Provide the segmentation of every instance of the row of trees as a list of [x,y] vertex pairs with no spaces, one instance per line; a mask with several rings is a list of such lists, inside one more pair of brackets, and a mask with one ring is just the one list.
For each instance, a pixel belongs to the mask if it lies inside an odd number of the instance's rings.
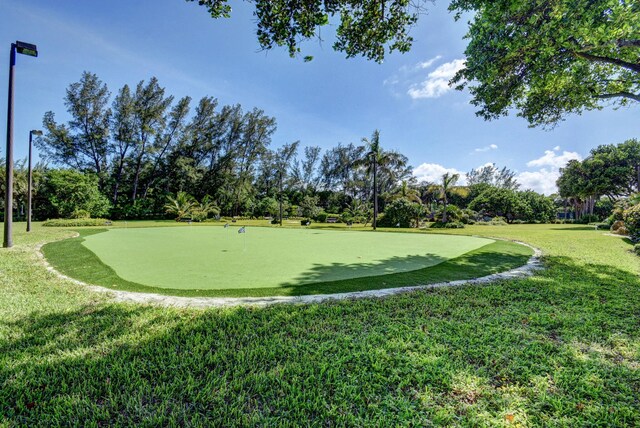
[[[286,143],[277,149],[269,149],[277,121],[257,108],[245,113],[240,105],[220,106],[215,98],[203,97],[191,112],[191,100],[188,96],[174,102],[155,78],[137,83],[135,91],[124,85],[112,100],[107,86],[94,74],[85,71],[79,81],[68,86],[65,99],[69,121],[59,124],[53,112],[47,112],[42,120],[47,133],[35,143],[53,168],[37,165],[34,177],[36,198],[35,218],[70,217],[78,207],[94,216],[108,215],[112,218],[140,218],[162,216],[180,197],[199,220],[217,214],[228,216],[294,216],[315,217],[323,212],[341,214],[377,225],[378,213],[399,199],[423,208],[411,207],[413,219],[442,212],[438,219],[446,224],[457,208],[474,210],[482,215],[504,217],[508,220],[547,221],[555,217],[554,201],[530,191],[520,192],[514,171],[490,165],[466,173],[467,186],[456,186],[459,176],[447,173],[436,183],[416,182],[405,155],[383,149],[379,130],[357,144],[339,144],[323,152],[318,146],[301,148],[299,142]],[[612,199],[639,189],[640,183],[640,144],[634,139],[617,146],[599,146],[584,162],[572,161],[563,170],[558,183],[563,200],[578,213],[593,213],[601,195]],[[21,209],[26,199],[26,170],[21,162],[16,167],[16,208]],[[79,196],[65,200],[64,192]]]
[[[221,215],[257,215],[271,205],[269,199],[290,205],[307,206],[312,202],[341,211],[355,201],[378,201],[375,195],[390,192],[398,181],[412,177],[405,155],[381,149],[378,131],[360,144],[340,144],[323,152],[319,147],[307,147],[301,150],[299,142],[288,143],[275,150],[269,149],[277,121],[257,108],[245,113],[240,105],[220,106],[215,98],[203,97],[192,110],[189,96],[176,100],[167,94],[155,78],[138,83],[134,90],[125,84],[112,99],[108,86],[93,73],[85,72],[79,81],[68,86],[64,100],[69,119],[65,122],[58,121],[54,112],[47,112],[42,119],[46,134],[35,142],[47,164],[67,171],[59,173],[66,177],[75,172],[84,174],[105,199],[98,204],[107,210],[90,209],[93,214],[107,214],[114,218],[139,218],[162,215],[169,195],[185,192],[197,199],[214,201]],[[48,180],[47,168],[40,164],[34,178],[36,195],[47,188],[40,185]],[[41,211],[35,210],[35,216],[70,216],[68,210],[45,209],[40,203]],[[17,208],[23,205],[23,192],[17,188]],[[15,174],[22,174],[24,169],[19,164]],[[375,186],[369,178],[373,172],[375,176]]]

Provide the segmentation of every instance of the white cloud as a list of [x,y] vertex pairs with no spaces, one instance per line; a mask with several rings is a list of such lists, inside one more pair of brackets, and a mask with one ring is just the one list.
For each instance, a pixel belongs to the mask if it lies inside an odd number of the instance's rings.
[[460,69],[464,68],[465,60],[463,59],[456,59],[452,61],[438,66],[435,70],[428,74],[426,79],[422,82],[411,85],[407,93],[412,99],[433,98],[439,97],[451,90],[449,82]]
[[521,186],[520,189],[525,190],[530,189],[542,194],[549,195],[557,192],[556,180],[558,179],[560,174],[557,169],[553,170],[543,168],[537,171],[526,171],[521,173],[516,177],[517,181]]
[[498,149],[498,146],[495,144],[491,144],[488,146],[487,146],[481,148],[477,148],[473,151],[478,152],[485,152]]
[[462,172],[454,168],[447,168],[439,164],[431,163],[424,163],[413,169],[414,175],[418,181],[437,182],[441,181],[444,174],[448,172],[454,174],[459,174],[460,178],[457,183],[459,185],[464,185],[466,182],[465,174]]
[[426,61],[418,63],[416,66],[417,68],[422,69],[426,69],[431,67],[435,61],[436,61],[442,58],[441,55],[437,55],[437,56]]
[[521,186],[521,189],[530,189],[543,194],[549,195],[557,192],[556,182],[560,175],[559,169],[565,166],[570,159],[582,160],[582,156],[576,152],[563,151],[560,154],[560,146],[556,146],[551,150],[545,150],[544,155],[539,158],[527,162],[527,167],[536,167],[540,169],[533,171],[526,171],[522,172],[516,177]]
[[560,148],[558,145],[551,150],[546,150],[544,155],[541,157],[527,162],[527,167],[551,167],[554,169],[558,169],[564,167],[568,161],[574,159],[578,160],[582,160],[582,156],[580,156],[577,152],[573,152],[563,151],[562,154],[559,154]]

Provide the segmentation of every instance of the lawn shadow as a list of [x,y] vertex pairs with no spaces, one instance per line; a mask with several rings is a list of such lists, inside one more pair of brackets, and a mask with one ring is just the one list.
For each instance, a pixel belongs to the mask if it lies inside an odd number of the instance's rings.
[[[308,270],[300,274],[290,282],[279,284],[283,287],[292,287],[308,285],[311,283],[324,282],[337,282],[343,280],[351,280],[355,278],[365,278],[383,275],[387,276],[391,275],[415,270],[425,266],[431,267],[444,262],[447,258],[431,253],[420,255],[394,256],[383,259],[370,262],[350,263],[345,263],[335,262],[327,264],[316,263]],[[336,277],[339,279],[331,281]]]
[[[422,256],[392,257],[381,262],[386,265],[414,265],[419,261],[423,259],[429,263],[428,267],[406,271],[374,276],[363,276],[341,280],[329,281],[321,281],[324,277],[329,276],[335,269],[342,270],[352,274],[356,271],[365,271],[373,264],[367,263],[348,265],[336,263],[328,265],[316,265],[310,270],[300,275],[295,282],[281,285],[281,290],[289,295],[322,294],[411,286],[450,281],[471,279],[505,271],[525,264],[529,258],[528,254],[515,253],[511,249],[494,250],[491,244],[453,259],[448,259],[435,255]],[[311,283],[306,283],[314,280],[323,282]]]
[[5,332],[0,343],[0,421],[12,426],[84,425],[213,426],[277,425],[285,420],[292,425],[307,425],[311,420],[323,425],[495,426],[505,423],[505,414],[526,425],[603,426],[637,426],[640,422],[638,365],[640,340],[640,281],[636,275],[607,265],[577,265],[567,258],[549,257],[549,269],[534,278],[506,281],[491,285],[424,291],[378,299],[333,302],[313,305],[195,311],[124,305],[83,306],[73,311],[46,313],[35,312],[14,321],[0,321]]
[[557,231],[584,231],[589,230],[594,231],[603,232],[606,230],[600,229],[595,229],[595,226],[581,225],[583,226],[567,227],[561,227],[555,228],[552,230]]

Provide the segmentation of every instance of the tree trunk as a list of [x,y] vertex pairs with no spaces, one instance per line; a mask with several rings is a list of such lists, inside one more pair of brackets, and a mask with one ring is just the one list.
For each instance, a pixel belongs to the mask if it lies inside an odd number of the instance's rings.
[[136,167],[134,177],[132,197],[132,202],[135,203],[137,195],[137,191],[138,187],[140,172],[142,161],[145,151],[146,146],[146,142],[143,137],[141,150],[136,163]]
[[443,212],[442,221],[443,223],[447,223],[447,208],[448,202],[445,194],[443,201]]
[[121,158],[117,169],[114,186],[113,202],[114,208],[116,204],[118,197],[119,186],[124,166],[124,158]]

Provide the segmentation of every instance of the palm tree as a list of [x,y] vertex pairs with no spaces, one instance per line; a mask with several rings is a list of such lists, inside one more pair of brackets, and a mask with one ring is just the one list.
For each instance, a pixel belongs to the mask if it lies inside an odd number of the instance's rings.
[[378,205],[378,194],[379,190],[378,177],[379,173],[382,172],[388,175],[393,181],[394,171],[406,167],[406,158],[398,152],[392,151],[384,151],[380,145],[379,138],[379,131],[375,129],[370,140],[363,138],[362,141],[367,145],[367,150],[362,158],[353,163],[355,167],[364,166],[367,174],[373,178],[373,203],[374,207],[372,227],[375,231],[377,227]]
[[344,211],[347,214],[352,218],[361,217],[365,218],[365,227],[371,218],[371,206],[369,202],[365,202],[358,199],[354,199],[347,207]]
[[459,174],[451,174],[448,172],[442,176],[442,182],[440,185],[440,195],[443,200],[443,213],[442,222],[445,223],[447,222],[447,207],[448,203],[447,194],[457,182],[459,178]]
[[408,184],[407,180],[403,180],[401,183],[389,197],[389,200],[394,200],[398,199],[403,198],[416,203],[422,204],[422,201],[420,197],[420,192],[416,189],[412,187]]
[[167,197],[168,201],[164,206],[165,210],[168,214],[172,214],[176,215],[176,221],[180,221],[184,217],[190,214],[196,203],[195,199],[190,195],[183,191],[177,193],[176,197],[174,198],[170,196]]
[[203,221],[207,219],[211,214],[216,215],[220,214],[220,209],[210,195],[205,195],[200,203],[196,203],[194,199],[194,205],[190,208],[193,215],[195,221]]

